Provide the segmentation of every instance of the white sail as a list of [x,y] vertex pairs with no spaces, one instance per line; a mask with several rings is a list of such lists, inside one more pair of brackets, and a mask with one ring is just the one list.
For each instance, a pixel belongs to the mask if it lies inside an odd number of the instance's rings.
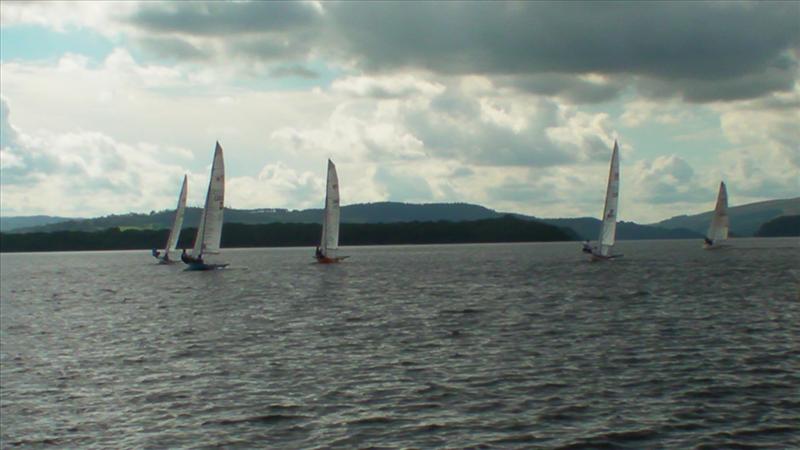
[[183,222],[187,196],[187,177],[185,174],[176,209],[176,213],[174,219],[166,245],[164,254],[168,256],[170,251],[174,251],[176,249]]
[[211,175],[205,203],[193,249],[193,256],[195,257],[206,254],[219,252],[223,221],[224,195],[225,178],[224,172],[223,149],[217,141],[211,171]]
[[724,182],[721,182],[719,188],[718,194],[713,217],[708,230],[707,235],[708,239],[715,243],[728,239],[729,227],[729,220],[727,211],[728,201],[726,186]]
[[340,205],[339,184],[335,164],[330,160],[328,160],[328,166],[326,188],[326,194],[321,243],[320,247],[323,255],[329,258],[335,258],[338,248],[340,216]]
[[602,226],[598,241],[600,245],[600,253],[604,256],[609,256],[611,249],[615,243],[616,227],[617,223],[620,175],[619,170],[619,153],[617,141],[615,141],[610,165],[610,169],[602,222]]

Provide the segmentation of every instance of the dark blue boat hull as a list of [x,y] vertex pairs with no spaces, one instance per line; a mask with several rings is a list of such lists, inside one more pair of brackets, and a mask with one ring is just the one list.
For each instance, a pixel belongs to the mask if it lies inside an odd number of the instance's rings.
[[217,264],[195,263],[189,263],[186,271],[200,271],[215,270],[225,268],[230,264]]

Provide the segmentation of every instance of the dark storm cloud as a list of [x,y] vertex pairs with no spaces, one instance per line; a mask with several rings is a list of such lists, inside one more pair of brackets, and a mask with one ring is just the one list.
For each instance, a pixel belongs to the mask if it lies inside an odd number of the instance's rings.
[[246,58],[254,58],[260,60],[269,60],[273,61],[278,60],[304,60],[307,53],[311,50],[312,46],[310,38],[300,33],[296,33],[289,36],[278,33],[270,33],[268,34],[243,37],[243,38],[226,41],[226,51],[230,54]]
[[152,3],[144,2],[138,10],[129,20],[132,24],[149,31],[159,33],[179,33],[198,36],[216,35],[221,36],[248,33],[261,33],[281,30],[283,31],[314,24],[319,19],[319,14],[311,4],[298,2],[215,2],[188,2]]
[[[160,56],[167,56],[185,59],[209,59],[215,56],[225,55],[263,60],[290,59],[303,59],[311,50],[318,37],[314,31],[322,26],[320,12],[309,3],[293,2],[258,2],[202,2],[142,3],[136,13],[127,19],[129,23],[146,32],[143,45]],[[221,41],[222,48],[208,39]],[[187,37],[195,38],[191,44]]]
[[646,74],[664,78],[685,78],[710,79],[734,77],[757,71],[770,64],[786,49],[798,45],[798,8],[796,3],[696,3],[564,2],[499,3],[495,2],[419,2],[412,7],[402,2],[344,2],[329,9],[346,44],[355,55],[361,56],[365,65],[374,69],[391,69],[405,66],[422,67],[446,73],[480,72],[485,73],[589,72]]
[[647,97],[656,98],[672,97],[677,94],[687,101],[697,103],[710,102],[720,100],[740,100],[754,98],[776,91],[788,91],[793,88],[798,74],[796,66],[773,65],[768,67],[764,67],[760,71],[733,78],[711,79],[691,79],[669,80],[652,78],[641,80],[638,85],[639,91]]
[[[258,59],[292,58],[293,62],[312,55],[352,63],[368,73],[420,69],[447,75],[481,74],[505,77],[509,86],[525,91],[564,98],[575,103],[608,101],[621,94],[624,81],[642,82],[641,93],[652,97],[677,96],[696,102],[753,98],[789,88],[797,77],[798,48],[800,44],[799,8],[796,2],[662,2],[644,3],[622,2],[360,2],[322,3],[321,11],[309,3],[285,2],[191,3],[143,4],[129,22],[151,33],[165,35],[179,34],[223,39],[226,51]],[[579,75],[600,74],[611,76],[608,83],[592,83]]]
[[175,37],[144,37],[137,40],[137,43],[146,51],[160,57],[170,57],[182,60],[199,60],[208,59],[211,55],[209,52],[186,41]]
[[497,81],[503,84],[528,92],[541,95],[558,96],[575,103],[597,103],[612,100],[618,96],[626,86],[623,82],[627,76],[601,83],[593,82],[574,75],[564,74],[546,73],[538,74],[508,77]]

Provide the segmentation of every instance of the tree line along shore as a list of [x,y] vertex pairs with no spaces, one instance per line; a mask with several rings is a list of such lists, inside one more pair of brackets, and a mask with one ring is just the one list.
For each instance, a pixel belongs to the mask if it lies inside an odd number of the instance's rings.
[[[388,223],[341,223],[340,245],[382,245],[517,242],[572,241],[581,239],[572,229],[517,218],[509,215],[500,218],[458,222],[442,221]],[[150,249],[161,247],[170,230],[126,229],[115,227],[100,231],[67,231],[20,233],[0,233],[0,252],[77,251]],[[222,234],[222,248],[314,246],[318,244],[322,225],[311,223],[280,223],[258,224],[225,223]],[[183,228],[177,248],[191,248],[197,228]]]

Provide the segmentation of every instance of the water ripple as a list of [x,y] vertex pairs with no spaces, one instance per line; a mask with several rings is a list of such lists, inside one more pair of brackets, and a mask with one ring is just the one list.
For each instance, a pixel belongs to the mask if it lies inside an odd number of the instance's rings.
[[702,253],[694,241],[621,243],[625,258],[610,264],[585,264],[573,243],[353,248],[346,264],[324,267],[309,264],[309,249],[226,250],[232,269],[208,274],[182,272],[180,267],[151,265],[145,252],[3,255],[0,265],[0,448],[16,448],[488,448],[638,449],[645,448],[790,448],[798,446],[799,324],[796,242],[787,240],[737,240],[744,248]]

